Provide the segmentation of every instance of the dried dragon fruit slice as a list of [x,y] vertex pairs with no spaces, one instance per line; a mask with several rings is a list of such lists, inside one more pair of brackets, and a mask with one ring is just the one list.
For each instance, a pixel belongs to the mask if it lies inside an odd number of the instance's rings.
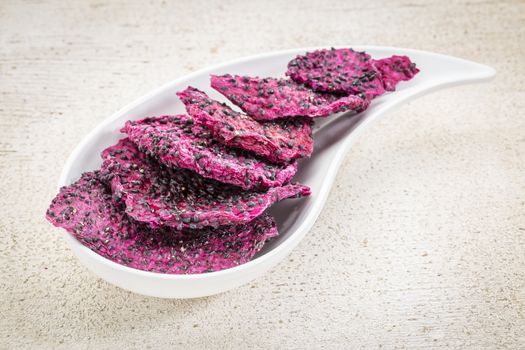
[[246,224],[235,226],[197,230],[180,231],[170,228],[152,229],[146,225],[138,223],[126,215],[121,206],[113,201],[111,193],[99,180],[96,172],[84,173],[79,180],[71,185],[63,187],[52,202],[45,216],[55,226],[63,228],[75,237],[84,245],[98,254],[117,263],[133,268],[154,272],[173,274],[194,274],[221,270],[233,267],[248,261],[261,249],[266,240],[278,234],[275,223],[269,215],[265,214]]
[[415,64],[411,62],[409,58],[405,56],[392,56],[387,58],[378,60],[374,60],[373,65],[380,73],[384,88],[388,91],[394,91],[397,84],[401,81],[407,81],[413,78],[419,71],[415,66]]
[[[419,71],[408,57],[394,56],[388,59],[380,60],[373,60],[369,54],[362,52],[357,52],[350,48],[336,49],[332,48],[311,52],[298,56],[289,62],[286,74],[291,77],[294,81],[308,85],[315,91],[344,94],[355,94],[364,93],[370,99],[383,94],[387,90],[392,91],[395,87],[395,82],[402,80],[408,80]],[[400,61],[400,64],[391,64]]]
[[171,167],[193,170],[201,176],[241,187],[245,189],[263,190],[271,187],[280,186],[290,181],[297,171],[297,163],[278,165],[269,163],[248,152],[227,147],[214,140],[209,130],[195,124],[191,117],[183,115],[147,118],[137,121],[128,121],[122,130],[138,147],[142,151],[155,158],[161,163]]
[[122,139],[117,144],[106,149],[102,152],[103,163],[101,169],[100,179],[110,186],[116,199],[124,201],[127,214],[136,220],[147,223],[152,227],[169,226],[180,230],[188,228],[195,229],[209,226],[216,227],[227,225],[235,225],[248,222],[259,216],[272,204],[286,198],[302,196],[310,193],[309,188],[303,185],[292,184],[271,188],[264,192],[247,191],[235,186],[204,178],[188,170],[168,168],[147,157],[128,139]]
[[261,121],[302,116],[311,118],[328,116],[335,113],[349,111],[361,112],[367,108],[370,101],[362,96],[351,95],[343,96],[312,91],[309,87],[289,79],[266,78],[225,75],[219,76],[211,75],[211,86],[240,108],[252,118]]
[[244,114],[233,110],[225,104],[212,99],[203,92],[192,87],[188,87],[183,91],[177,93],[186,107],[187,113],[194,118],[196,124],[202,125],[210,131],[216,140],[225,145],[250,151],[273,162],[280,163],[289,163],[297,158],[310,156],[313,150],[313,143],[311,126],[312,121],[306,118],[298,118],[289,120],[271,121],[263,123],[255,120]]

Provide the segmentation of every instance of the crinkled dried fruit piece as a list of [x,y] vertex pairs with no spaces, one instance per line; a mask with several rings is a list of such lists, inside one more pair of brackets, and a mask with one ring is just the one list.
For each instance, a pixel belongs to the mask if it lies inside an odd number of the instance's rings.
[[291,120],[272,121],[261,123],[242,113],[235,111],[225,104],[212,99],[203,92],[192,87],[188,87],[183,91],[177,93],[186,107],[187,113],[194,118],[196,124],[205,126],[213,135],[216,140],[225,145],[250,151],[273,162],[280,163],[288,163],[298,158],[310,156],[313,150],[313,144],[311,127],[312,121],[306,118],[296,118]]
[[380,73],[384,88],[388,91],[394,91],[397,84],[401,81],[407,81],[413,78],[419,71],[407,56],[392,56],[387,58],[373,61],[374,66]]
[[271,164],[248,152],[227,147],[214,140],[209,130],[205,128],[194,124],[193,119],[186,115],[147,118],[137,121],[128,121],[122,131],[128,134],[129,138],[138,145],[139,149],[170,167],[189,169],[194,171],[204,177],[231,184],[247,189],[263,190],[271,187],[280,186],[289,181],[295,174],[297,170],[297,163],[281,165]]
[[340,96],[332,94],[315,92],[308,87],[288,79],[266,78],[225,75],[219,76],[211,75],[211,86],[227,98],[254,119],[263,121],[300,116],[311,117],[325,117],[334,113],[348,111],[361,112],[367,108],[370,101],[366,98],[354,95],[346,96]]
[[261,249],[266,240],[277,235],[277,229],[274,221],[269,215],[265,214],[246,224],[235,226],[197,230],[179,231],[172,228],[153,229],[132,219],[126,215],[121,206],[112,200],[111,192],[98,180],[96,172],[84,173],[77,182],[62,188],[47,211],[46,217],[53,225],[63,228],[75,237],[84,245],[98,254],[117,263],[133,268],[154,272],[174,274],[192,274],[216,271],[233,267],[248,261]]
[[[391,69],[380,69],[375,66],[378,61],[372,59],[370,55],[364,52],[357,52],[350,48],[336,49],[332,48],[314,51],[298,56],[289,62],[286,74],[291,77],[294,81],[308,85],[315,91],[346,94],[354,94],[365,93],[369,99],[383,94],[386,90],[394,90],[392,83],[400,78],[397,70],[395,77],[390,77]],[[406,79],[400,80],[408,80],[419,71],[405,56],[402,65]],[[390,61],[384,61],[377,64],[381,67],[390,66]],[[399,60],[399,56],[395,56],[390,59]]]
[[264,192],[247,191],[235,186],[204,178],[184,169],[175,169],[162,166],[142,153],[129,139],[122,139],[117,144],[106,149],[102,152],[103,163],[101,169],[100,179],[111,186],[115,199],[124,201],[127,214],[136,220],[147,223],[152,227],[169,226],[180,230],[188,228],[195,229],[209,226],[216,227],[224,225],[233,225],[248,222],[259,216],[272,204],[286,198],[308,195],[310,191],[306,185],[292,184],[271,188]]
[[370,56],[364,52],[357,52],[352,49],[332,49],[328,50],[326,49],[307,53],[304,55],[299,55],[288,63],[287,75],[297,82],[306,84],[316,91],[346,94],[355,94],[364,93],[370,98],[384,94],[384,88],[375,69],[372,65],[372,60]]

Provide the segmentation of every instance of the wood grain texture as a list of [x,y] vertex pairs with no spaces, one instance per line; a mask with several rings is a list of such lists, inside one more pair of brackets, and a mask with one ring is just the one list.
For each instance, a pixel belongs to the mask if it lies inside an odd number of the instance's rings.
[[[0,4],[0,188],[2,194],[0,224],[0,348],[99,348],[192,348],[199,349],[412,348],[525,349],[525,157],[525,1],[434,1],[402,0],[366,2],[358,1],[256,1],[36,1],[4,0]],[[102,281],[82,267],[59,234],[42,217],[55,192],[59,172],[71,150],[94,126],[125,104],[168,81],[208,65],[251,54],[303,46],[329,46],[347,43],[409,47],[455,55],[496,67],[499,76],[489,84],[457,88],[433,94],[406,105],[367,131],[347,156],[323,213],[305,240],[282,264],[255,282],[219,296],[195,300],[158,300],[128,293]]]

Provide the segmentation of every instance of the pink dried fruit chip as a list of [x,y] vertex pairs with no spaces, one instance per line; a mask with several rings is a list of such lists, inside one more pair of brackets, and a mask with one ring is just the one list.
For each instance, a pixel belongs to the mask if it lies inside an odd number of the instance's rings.
[[387,58],[376,60],[373,61],[374,66],[380,73],[384,88],[388,91],[394,91],[397,84],[401,81],[407,81],[413,78],[419,71],[407,56],[392,56]]
[[365,93],[370,98],[384,94],[384,89],[376,71],[371,64],[372,62],[371,56],[364,52],[358,52],[351,49],[325,49],[311,52],[298,56],[289,62],[286,74],[292,78],[295,82],[306,84],[316,91],[345,94],[354,94]]
[[272,121],[261,123],[242,113],[235,111],[225,104],[212,99],[203,92],[192,87],[188,87],[183,91],[177,93],[186,107],[187,113],[194,118],[196,124],[206,127],[213,135],[216,140],[225,145],[250,151],[273,162],[280,163],[289,163],[297,158],[310,156],[313,150],[313,145],[311,125],[312,121],[306,118],[298,118],[287,120]]
[[254,119],[262,121],[301,116],[313,118],[318,117],[325,117],[335,113],[349,111],[361,112],[369,106],[369,100],[356,95],[344,96],[316,92],[305,86],[288,79],[266,78],[225,75],[219,76],[211,75],[211,86],[227,98]]
[[142,153],[129,139],[122,139],[117,144],[106,149],[102,152],[103,163],[101,169],[100,179],[109,184],[115,197],[124,201],[127,214],[136,220],[146,223],[152,227],[169,226],[180,230],[189,228],[194,229],[211,226],[235,225],[248,222],[259,216],[272,204],[286,198],[309,195],[309,188],[303,185],[292,184],[271,188],[264,192],[247,191],[235,186],[204,178],[184,169],[175,169],[162,166]]
[[126,215],[121,206],[113,201],[111,193],[99,180],[96,172],[84,173],[77,182],[62,188],[47,210],[46,217],[54,226],[63,228],[75,237],[84,245],[98,254],[117,263],[133,268],[153,272],[175,274],[194,274],[221,270],[233,267],[248,261],[259,251],[268,239],[277,235],[277,229],[274,221],[269,215],[265,214],[246,224],[226,227],[181,231],[170,228],[153,229],[132,219]]
[[[336,49],[332,48],[314,51],[298,56],[289,62],[286,74],[291,77],[294,81],[308,85],[315,91],[344,94],[366,94],[369,99],[383,94],[387,90],[393,90],[397,82],[401,80],[408,80],[419,71],[407,57],[403,57],[403,64],[391,65],[392,61],[400,60],[400,55],[384,60],[373,60],[370,55],[364,52],[357,52],[350,48]],[[403,74],[404,78],[400,79]]]
[[248,152],[227,147],[214,140],[209,130],[195,124],[192,118],[186,115],[178,115],[147,118],[136,121],[128,121],[122,131],[128,134],[129,139],[135,143],[141,151],[146,153],[169,167],[189,169],[204,177],[231,184],[247,189],[262,190],[282,185],[290,181],[297,171],[297,164],[295,163],[281,165],[271,164]]

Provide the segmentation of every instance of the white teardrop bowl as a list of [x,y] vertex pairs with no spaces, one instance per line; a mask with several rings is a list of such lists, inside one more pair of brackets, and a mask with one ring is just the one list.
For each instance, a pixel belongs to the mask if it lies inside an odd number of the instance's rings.
[[[93,252],[66,232],[65,238],[80,261],[96,274],[108,282],[130,291],[144,295],[167,298],[191,298],[212,295],[237,287],[256,278],[283,260],[309,231],[323,208],[342,160],[358,136],[373,122],[384,116],[389,111],[405,102],[439,89],[462,84],[486,81],[495,76],[495,70],[490,67],[461,59],[423,51],[386,47],[349,45],[355,49],[366,51],[376,59],[395,55],[407,55],[421,70],[412,81],[399,83],[397,90],[374,100],[367,111],[351,117],[341,114],[317,120],[314,128],[315,150],[311,158],[301,161],[296,179],[312,188],[312,196],[302,199],[287,200],[270,208],[278,224],[280,235],[264,246],[263,250],[250,262],[227,270],[193,275],[171,275],[141,271],[115,263]],[[256,76],[283,76],[288,62],[297,55],[319,48],[301,48],[248,57],[204,69],[171,82],[121,109],[103,122],[87,135],[74,150],[65,164],[59,182],[60,187],[76,181],[83,172],[99,168],[101,151],[123,137],[119,130],[127,119],[134,120],[149,116],[182,113],[185,109],[174,93],[189,85],[199,88],[215,99],[226,101],[221,95],[209,87],[209,75],[226,73]]]

